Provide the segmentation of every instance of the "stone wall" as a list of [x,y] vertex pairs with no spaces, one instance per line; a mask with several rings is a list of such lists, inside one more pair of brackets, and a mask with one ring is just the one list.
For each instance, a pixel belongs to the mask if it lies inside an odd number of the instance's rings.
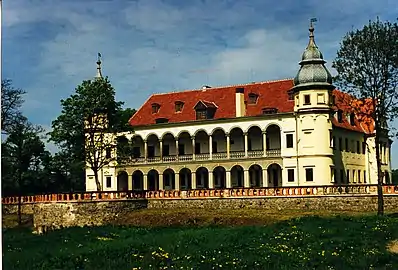
[[[117,217],[138,209],[149,208],[169,208],[167,209],[186,208],[227,209],[248,208],[255,208],[267,210],[318,210],[339,211],[343,210],[360,212],[377,211],[377,196],[371,195],[353,195],[349,196],[330,196],[308,197],[274,197],[248,198],[202,199],[166,199],[132,200],[80,202],[68,202],[38,203],[34,204],[33,211],[33,221],[36,232],[40,233],[48,229],[55,229],[74,226],[94,226],[110,224]],[[384,196],[385,204],[385,212],[398,211],[398,196],[394,195]],[[3,212],[11,213],[13,209],[16,213],[17,206],[7,205],[3,205]],[[30,212],[32,204],[24,206],[25,211]]]
[[[3,215],[12,214],[17,214],[18,212],[18,205],[16,204],[2,204],[2,211]],[[36,204],[32,203],[21,204],[21,213],[24,214],[28,215],[32,215],[34,211],[33,212],[34,206]]]

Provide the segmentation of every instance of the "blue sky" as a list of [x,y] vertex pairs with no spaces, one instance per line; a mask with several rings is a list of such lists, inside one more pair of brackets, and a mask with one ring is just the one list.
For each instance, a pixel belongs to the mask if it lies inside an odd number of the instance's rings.
[[[398,6],[395,0],[341,0],[327,1],[309,0],[295,1],[241,0],[195,0],[190,1],[176,0],[138,0],[134,1],[78,0],[61,1],[57,0],[5,0],[3,4],[2,59],[2,76],[13,80],[14,85],[27,91],[23,111],[33,123],[40,124],[49,129],[52,122],[61,112],[60,99],[67,98],[83,80],[92,78],[95,74],[97,53],[101,51],[103,63],[103,74],[108,76],[116,90],[116,98],[125,102],[126,107],[138,108],[153,93],[198,88],[205,84],[213,86],[288,78],[294,77],[298,69],[298,62],[307,43],[309,18],[317,17],[315,36],[317,43],[324,55],[329,67],[336,54],[341,39],[348,30],[361,27],[378,16],[383,20],[394,21],[398,13]],[[393,146],[393,167],[398,168],[398,141]],[[393,126],[398,127],[397,120]]]

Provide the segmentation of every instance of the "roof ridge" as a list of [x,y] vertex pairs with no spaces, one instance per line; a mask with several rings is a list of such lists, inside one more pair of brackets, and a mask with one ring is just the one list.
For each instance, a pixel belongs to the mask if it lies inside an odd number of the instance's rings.
[[150,96],[155,96],[171,94],[178,93],[188,92],[201,91],[205,91],[213,89],[227,88],[241,86],[245,86],[259,84],[264,84],[280,82],[285,81],[290,81],[294,79],[295,78],[284,78],[286,79],[273,80],[256,82],[252,82],[243,84],[237,84],[220,86],[212,87],[204,89],[187,89],[178,91],[174,91],[159,93],[154,93]]

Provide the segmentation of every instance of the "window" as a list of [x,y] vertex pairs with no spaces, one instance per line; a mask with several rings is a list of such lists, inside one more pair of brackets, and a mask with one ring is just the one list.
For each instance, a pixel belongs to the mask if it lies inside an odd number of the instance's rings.
[[311,182],[313,181],[313,168],[307,168],[305,169],[306,175],[306,181]]
[[169,119],[165,118],[158,118],[156,119],[155,120],[156,125],[157,124],[164,123],[168,123],[169,121]]
[[287,170],[288,174],[288,182],[294,182],[294,169],[289,169]]
[[158,113],[160,108],[160,105],[156,103],[155,103],[153,104],[152,105],[152,114]]
[[249,100],[248,104],[257,104],[258,96],[257,94],[253,93],[249,93],[248,98],[249,96]]
[[175,102],[175,112],[181,112],[183,108],[184,104],[184,103],[180,101],[176,101],[178,102]]
[[350,115],[350,124],[353,126],[355,126],[355,115],[356,114],[352,113]]
[[304,95],[304,105],[310,105],[311,104],[310,95],[308,94],[306,95]]
[[345,151],[348,152],[349,151],[349,147],[348,138],[345,138]]
[[339,137],[339,150],[342,151],[343,149],[342,139],[343,138]]
[[263,108],[262,110],[262,114],[273,114],[278,112],[278,109],[276,108]]
[[107,188],[111,188],[112,181],[112,177],[108,176],[106,178],[106,186]]
[[325,104],[325,95],[323,94],[317,94],[317,103],[320,104]]
[[339,123],[342,123],[343,121],[343,112],[340,110],[338,110],[337,113],[337,118],[339,119],[337,119]]
[[202,120],[207,118],[207,114],[206,110],[197,110],[196,113],[196,119],[198,120]]
[[357,154],[360,154],[361,152],[360,146],[360,142],[359,141],[355,142],[357,143],[356,147],[357,145]]
[[107,159],[111,158],[111,148],[107,148],[106,151],[106,157]]
[[348,169],[346,172],[346,178],[348,184],[350,181],[350,172]]
[[286,147],[289,148],[293,148],[293,134],[286,134]]

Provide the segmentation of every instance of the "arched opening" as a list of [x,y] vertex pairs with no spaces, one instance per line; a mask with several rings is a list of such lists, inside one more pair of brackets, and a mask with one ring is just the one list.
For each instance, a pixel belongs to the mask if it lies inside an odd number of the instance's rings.
[[242,167],[238,165],[235,165],[231,170],[231,183],[233,188],[238,187],[243,187],[244,185],[244,171]]
[[165,158],[175,158],[177,154],[176,141],[175,136],[170,133],[166,133],[162,138],[162,157]]
[[150,170],[147,175],[148,183],[148,189],[151,191],[159,190],[159,173],[157,171],[153,169],[154,170]]
[[171,169],[167,169],[163,172],[163,176],[164,190],[171,190],[175,189],[175,172]]
[[385,171],[384,174],[385,180],[385,184],[391,184],[390,177],[390,175],[388,171]]
[[220,128],[219,128],[212,132],[212,158],[215,159],[226,158],[227,156],[227,146],[226,135],[224,131]]
[[270,156],[278,156],[280,155],[281,145],[281,131],[278,125],[272,124],[273,125],[268,126],[266,130],[266,143],[267,155]]
[[209,137],[207,133],[205,131],[201,130],[195,134],[195,147],[194,152],[195,150],[195,156],[196,160],[207,160],[209,157]]
[[187,190],[191,189],[191,178],[192,174],[191,171],[187,168],[182,168],[179,173],[180,187],[181,190]]
[[[191,156],[193,153],[193,148],[192,144],[191,135],[187,132],[183,132],[179,134],[178,139],[178,154],[180,158],[185,158],[185,160],[188,159],[188,155],[190,156],[189,160],[192,159]],[[185,156],[187,157],[182,157]]]
[[118,164],[120,165],[129,163],[130,157],[132,150],[128,139],[123,135],[124,136],[119,136],[117,137],[116,158]]
[[152,134],[148,136],[147,141],[147,158],[149,162],[153,161],[161,159],[160,158],[160,147],[159,138],[154,134]]
[[245,147],[244,140],[244,136],[243,132],[241,128],[233,128],[230,133],[230,157],[233,158],[240,158],[244,157],[244,150],[245,152],[244,145]]
[[260,187],[262,186],[263,176],[262,171],[262,167],[256,164],[254,165],[253,165],[249,168],[249,172],[250,186],[253,187]]
[[118,173],[117,180],[117,190],[120,191],[128,191],[128,176],[127,172],[123,171],[121,171]]
[[207,189],[208,187],[208,179],[209,174],[208,169],[204,167],[201,167],[196,170],[196,185],[198,189]]
[[275,163],[269,166],[267,170],[268,174],[268,179],[269,185],[267,186],[274,187],[281,187],[282,185],[282,170],[280,165]]
[[141,136],[137,135],[135,135],[131,140],[131,151],[130,155],[135,159],[144,158],[144,142]]
[[133,180],[133,190],[143,190],[143,174],[140,170],[136,170],[133,174],[132,176]]
[[213,175],[214,187],[217,188],[222,189],[226,188],[226,171],[224,167],[220,166],[219,166],[213,169]]
[[262,130],[257,126],[253,126],[249,128],[248,133],[248,155],[251,157],[263,156],[264,152],[263,151],[263,137]]

